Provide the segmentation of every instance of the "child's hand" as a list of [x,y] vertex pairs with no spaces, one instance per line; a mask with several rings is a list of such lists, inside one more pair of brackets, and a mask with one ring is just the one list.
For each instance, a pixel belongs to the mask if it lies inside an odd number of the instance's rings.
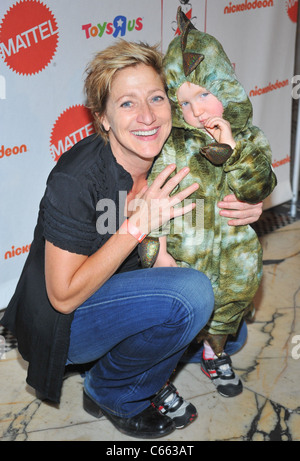
[[230,145],[233,150],[236,144],[232,135],[231,127],[229,122],[220,117],[209,117],[205,122],[204,128],[211,134],[218,143],[222,143]]

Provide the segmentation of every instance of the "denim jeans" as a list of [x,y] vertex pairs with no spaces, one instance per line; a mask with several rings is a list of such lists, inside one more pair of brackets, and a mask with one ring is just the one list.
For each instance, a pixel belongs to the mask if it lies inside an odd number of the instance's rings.
[[67,363],[81,364],[96,361],[86,374],[84,386],[87,393],[107,411],[122,417],[131,417],[141,412],[149,405],[151,397],[166,383],[187,347],[196,335],[206,324],[213,310],[214,299],[210,282],[206,276],[198,271],[186,268],[152,268],[118,274],[113,276],[92,296],[75,311],[71,329],[70,344]]

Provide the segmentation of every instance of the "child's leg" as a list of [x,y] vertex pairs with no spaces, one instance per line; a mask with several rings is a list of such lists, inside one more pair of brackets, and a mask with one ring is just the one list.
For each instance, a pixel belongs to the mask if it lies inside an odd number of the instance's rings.
[[204,343],[204,348],[203,355],[205,359],[212,359],[216,356],[214,351],[209,344],[208,341],[205,340]]
[[[220,347],[218,349],[218,353],[216,353],[212,346],[216,342],[208,340],[211,338],[208,338],[204,343],[203,353],[201,361],[201,369],[204,373],[207,376],[211,379],[217,390],[223,397],[233,397],[240,394],[242,392],[243,388],[242,382],[234,372],[231,366],[232,363],[230,357],[224,350],[220,352]],[[227,334],[224,340],[224,347],[227,338]],[[221,342],[218,341],[219,347]]]

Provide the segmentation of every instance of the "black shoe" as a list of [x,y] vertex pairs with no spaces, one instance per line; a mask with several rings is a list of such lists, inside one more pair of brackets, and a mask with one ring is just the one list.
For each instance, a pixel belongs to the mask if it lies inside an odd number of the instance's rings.
[[93,416],[99,418],[104,415],[119,431],[127,435],[139,438],[155,438],[167,435],[175,430],[175,423],[167,416],[162,415],[156,408],[151,405],[137,415],[130,418],[124,418],[116,416],[102,409],[97,402],[95,402],[84,390],[83,397],[83,409]]
[[161,413],[168,416],[173,420],[175,424],[177,429],[181,429],[185,427],[196,419],[197,415],[197,411],[193,404],[184,400],[179,394],[175,386],[171,383],[169,383],[156,395],[152,402],[158,409]]

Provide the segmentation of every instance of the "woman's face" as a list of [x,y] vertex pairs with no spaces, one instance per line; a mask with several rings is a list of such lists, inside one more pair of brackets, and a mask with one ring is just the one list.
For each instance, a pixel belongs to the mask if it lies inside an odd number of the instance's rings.
[[107,103],[105,114],[101,120],[105,130],[109,132],[109,139],[112,150],[117,159],[124,159],[129,160],[129,155],[133,160],[136,156],[148,160],[153,159],[161,150],[171,130],[171,108],[160,77],[152,67],[141,64],[135,66],[131,66],[117,72],[114,77]]

